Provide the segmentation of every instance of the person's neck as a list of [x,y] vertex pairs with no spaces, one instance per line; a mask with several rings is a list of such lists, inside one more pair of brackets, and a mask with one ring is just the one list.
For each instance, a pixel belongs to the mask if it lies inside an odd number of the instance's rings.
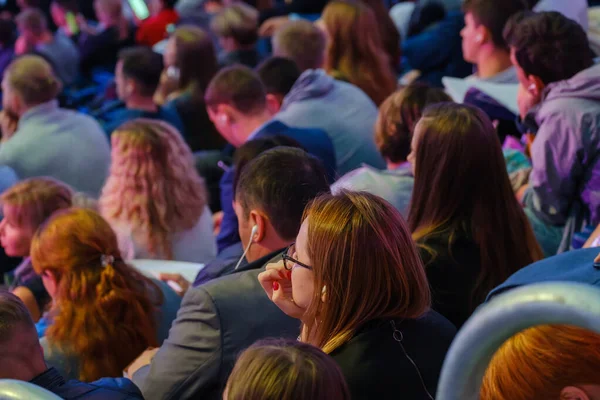
[[134,97],[129,99],[125,102],[127,109],[138,110],[150,112],[158,112],[158,107],[155,103],[152,97]]
[[499,49],[493,49],[480,55],[480,59],[477,63],[477,76],[482,79],[487,79],[495,76],[496,75],[509,69],[512,65],[509,52]]
[[246,117],[241,123],[238,123],[238,137],[242,143],[245,143],[252,133],[256,131],[260,127],[271,119],[272,117],[271,113],[266,109],[259,113],[251,116]]
[[247,256],[251,255],[249,253],[246,257],[249,263],[252,263],[275,252],[285,248],[291,245],[293,241],[288,241],[277,237],[269,239],[265,238],[259,247],[257,244],[252,244],[258,247],[252,253],[250,258]]
[[387,160],[387,169],[390,170],[394,170],[407,163],[405,162],[407,161],[394,162]]

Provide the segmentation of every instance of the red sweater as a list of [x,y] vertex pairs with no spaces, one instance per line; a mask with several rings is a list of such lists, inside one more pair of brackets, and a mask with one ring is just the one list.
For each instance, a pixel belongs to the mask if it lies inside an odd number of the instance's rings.
[[178,13],[172,9],[164,9],[156,15],[148,18],[141,23],[136,34],[136,42],[141,45],[152,46],[167,37],[167,33],[166,29],[168,25],[177,23],[179,19]]

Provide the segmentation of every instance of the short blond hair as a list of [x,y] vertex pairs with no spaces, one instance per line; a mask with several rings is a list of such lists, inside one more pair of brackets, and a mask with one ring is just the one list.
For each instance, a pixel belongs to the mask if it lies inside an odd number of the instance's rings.
[[235,3],[223,9],[215,16],[210,25],[212,31],[220,37],[229,37],[234,39],[239,45],[246,46],[254,44],[258,39],[258,34],[259,12],[253,7],[244,3]]
[[62,84],[59,78],[55,74],[50,64],[40,56],[34,55],[25,55],[14,60],[7,68],[4,77],[7,80],[8,86],[18,94],[26,105],[31,106],[41,104],[47,102],[56,98],[62,89]]
[[291,21],[275,32],[272,40],[273,48],[273,55],[290,59],[294,61],[301,71],[321,68],[323,64],[325,55],[326,41],[324,33],[317,27],[310,22],[305,20],[299,20],[297,21]]

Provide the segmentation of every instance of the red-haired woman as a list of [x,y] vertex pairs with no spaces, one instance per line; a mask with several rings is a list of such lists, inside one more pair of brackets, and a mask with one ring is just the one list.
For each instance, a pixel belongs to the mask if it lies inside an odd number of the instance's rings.
[[124,368],[150,346],[157,346],[167,335],[180,303],[178,296],[162,283],[155,283],[124,263],[119,252],[116,236],[106,221],[92,210],[70,209],[55,213],[38,231],[33,239],[31,251],[32,264],[36,272],[41,275],[46,289],[54,302],[48,316],[50,324],[41,342],[47,362],[58,369],[66,377],[89,382],[103,377],[115,377],[122,376]]
[[318,347],[332,356],[341,368],[349,387],[352,399],[396,399],[399,395],[404,399],[434,399],[440,370],[447,350],[456,330],[445,318],[430,309],[430,291],[425,272],[416,247],[400,214],[391,204],[376,196],[364,192],[356,193],[342,191],[336,195],[323,195],[307,207],[302,225],[295,244],[290,247],[279,263],[267,265],[267,270],[259,275],[259,280],[267,294],[285,313],[303,321],[301,340]]
[[360,2],[341,0],[335,0],[328,3],[323,13],[321,22],[328,39],[324,68],[328,74],[338,79],[347,81],[361,88],[373,101],[378,106],[397,89],[397,83],[395,74],[391,67],[390,58],[384,50],[375,15],[372,9]]
[[428,108],[415,128],[408,160],[412,163],[415,180],[409,215],[409,226],[419,247],[432,292],[433,308],[459,327],[464,323],[492,289],[506,280],[512,273],[542,258],[543,254],[526,217],[511,188],[499,139],[488,116],[475,107],[443,102]]
[[600,400],[600,335],[581,328],[564,325],[545,325],[528,329],[517,334],[504,343],[494,356],[485,374],[480,396],[480,400],[546,400],[550,399],[573,400]]

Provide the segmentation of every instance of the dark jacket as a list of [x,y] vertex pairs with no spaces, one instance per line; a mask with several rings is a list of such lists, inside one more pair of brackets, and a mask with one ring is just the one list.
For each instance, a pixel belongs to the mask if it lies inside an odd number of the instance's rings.
[[[372,321],[360,328],[351,340],[330,354],[341,368],[349,387],[352,400],[394,399],[413,400],[429,400],[426,390],[435,398],[439,376],[446,353],[456,333],[454,326],[446,319],[434,311],[430,311],[421,318],[395,321],[396,328],[401,334],[396,334],[396,338],[402,338],[400,343],[394,337],[394,330],[390,321]],[[408,357],[413,361],[416,367],[411,362]]]
[[419,241],[419,247],[432,292],[432,308],[452,322],[459,329],[479,304],[472,299],[472,292],[475,286],[480,269],[480,254],[478,246],[465,234],[455,238],[452,244],[446,234],[429,235],[424,241]]
[[144,400],[140,391],[129,379],[121,378],[104,378],[91,383],[86,383],[75,380],[66,381],[54,368],[50,368],[30,381],[31,383],[46,389],[67,400],[72,399],[101,400]]
[[98,116],[100,122],[107,135],[111,135],[113,131],[126,122],[140,118],[145,118],[158,120],[166,122],[170,124],[177,129],[182,136],[185,136],[185,129],[180,117],[175,109],[167,109],[163,107],[158,107],[158,111],[154,112],[132,109],[123,108]]
[[196,398],[220,400],[227,380],[240,352],[258,340],[270,337],[281,337],[296,338],[300,330],[299,322],[285,314],[268,298],[257,279],[265,264],[276,258],[280,258],[280,250],[249,264],[238,273],[221,278],[188,290],[184,297],[177,317],[172,326],[168,337],[150,364],[137,371],[132,378],[147,400],[189,399]]
[[[321,160],[328,174],[328,178],[332,183],[335,178],[336,164],[336,157],[334,148],[331,140],[325,131],[315,128],[295,128],[287,125],[278,120],[272,120],[263,126],[249,137],[249,140],[281,135],[291,138],[300,143],[307,152]],[[240,241],[238,230],[238,221],[232,205],[233,197],[233,183],[235,172],[231,167],[223,176],[220,183],[221,197],[221,204],[223,215],[220,232],[217,238],[217,244],[219,253],[228,247]]]

